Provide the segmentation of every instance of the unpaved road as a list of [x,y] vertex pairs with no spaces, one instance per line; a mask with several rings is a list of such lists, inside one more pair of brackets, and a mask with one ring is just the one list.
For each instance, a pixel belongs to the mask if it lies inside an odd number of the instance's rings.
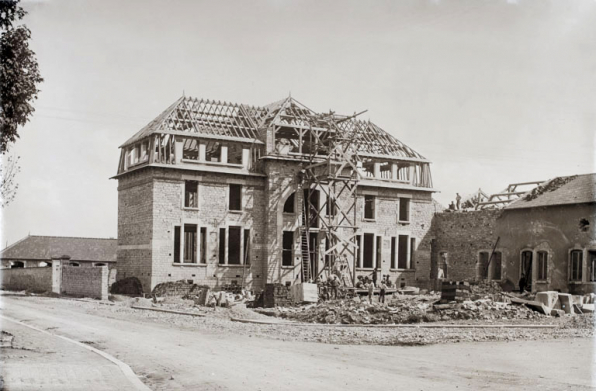
[[466,343],[410,347],[388,346],[336,345],[301,342],[289,342],[230,334],[216,330],[208,331],[153,321],[144,321],[137,317],[118,314],[109,315],[93,310],[94,304],[80,303],[74,305],[61,299],[2,296],[1,301],[2,314],[79,341],[86,341],[129,364],[149,387],[158,390],[397,390],[596,390],[596,372],[594,356],[594,341],[590,339],[569,339],[553,341],[533,341]]

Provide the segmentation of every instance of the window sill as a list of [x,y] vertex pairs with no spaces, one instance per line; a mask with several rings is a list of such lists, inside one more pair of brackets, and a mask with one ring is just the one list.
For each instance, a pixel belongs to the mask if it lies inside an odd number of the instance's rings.
[[297,265],[282,265],[281,268],[284,269],[292,269],[296,268]]
[[539,284],[549,284],[550,282],[550,280],[538,280],[534,283]]
[[286,216],[295,216],[296,214],[297,213],[291,212],[292,213],[288,212],[283,212],[283,215]]
[[250,267],[250,265],[248,264],[218,264],[218,267],[222,267],[237,268],[243,268]]
[[581,281],[570,281],[568,282],[569,284],[580,285],[584,283],[585,282]]
[[190,159],[181,159],[182,163],[201,164],[217,166],[221,166],[237,168],[245,168],[242,164],[230,163],[225,163],[217,161],[205,161]]
[[183,210],[194,211],[199,211],[199,208],[197,207],[186,207],[186,206],[182,208]]
[[174,262],[173,264],[172,262],[172,266],[183,267],[205,267],[208,265],[204,263],[178,263]]
[[406,221],[398,220],[398,223],[404,225],[408,225],[412,222],[409,221]]
[[416,270],[412,268],[408,269],[401,269],[397,268],[399,269],[390,269],[391,272],[413,272]]
[[372,218],[374,219],[367,218],[363,218],[363,220],[361,221],[366,222],[376,222],[376,219]]
[[233,213],[239,214],[243,213],[243,210],[228,210],[228,212]]
[[361,267],[363,268],[356,268],[356,271],[369,271],[371,272],[375,270],[375,268],[367,268]]

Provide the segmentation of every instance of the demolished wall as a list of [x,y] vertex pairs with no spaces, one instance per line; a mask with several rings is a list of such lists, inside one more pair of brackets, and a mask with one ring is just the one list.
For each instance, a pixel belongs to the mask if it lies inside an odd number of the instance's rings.
[[[503,212],[502,210],[482,210],[478,211],[450,212],[436,213],[433,222],[434,241],[432,253],[433,262],[431,276],[436,279],[440,260],[440,254],[444,252],[447,254],[447,274],[445,279],[456,281],[469,281],[477,279],[479,272],[479,252],[484,251],[491,252],[497,239],[496,231],[497,223]],[[503,262],[502,275],[502,280],[506,279],[505,261]],[[495,250],[503,252],[502,240]]]

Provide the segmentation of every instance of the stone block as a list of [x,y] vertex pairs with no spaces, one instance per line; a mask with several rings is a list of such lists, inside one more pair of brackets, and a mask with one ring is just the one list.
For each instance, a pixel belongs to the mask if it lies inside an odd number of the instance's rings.
[[562,310],[567,314],[574,314],[572,295],[570,294],[563,293],[559,293],[558,296],[560,305]]
[[538,292],[536,295],[535,301],[537,301],[550,308],[554,308],[556,305],[558,299],[559,293],[555,291],[547,291],[545,292]]
[[582,308],[581,308],[584,313],[593,313],[594,311],[594,304],[583,304]]

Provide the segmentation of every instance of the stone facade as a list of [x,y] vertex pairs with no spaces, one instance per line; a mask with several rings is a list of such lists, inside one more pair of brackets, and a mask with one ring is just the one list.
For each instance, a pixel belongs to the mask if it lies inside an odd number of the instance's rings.
[[[304,201],[298,189],[298,173],[301,169],[301,163],[289,160],[266,159],[264,166],[265,175],[242,175],[149,167],[119,177],[119,246],[118,255],[119,279],[134,276],[141,281],[147,293],[158,284],[166,281],[191,280],[195,283],[215,287],[235,282],[259,290],[266,283],[284,283],[299,280],[301,266],[299,229],[301,222],[300,204]],[[431,253],[429,233],[433,215],[438,210],[429,192],[393,187],[378,187],[363,180],[359,186],[357,208],[359,234],[373,234],[381,240],[382,245],[379,275],[389,275],[391,280],[398,285],[413,285],[426,286],[430,276]],[[174,227],[182,227],[186,224],[197,225],[198,229],[204,228],[207,236],[205,262],[174,263]],[[221,264],[219,258],[220,228],[239,227],[250,232],[250,265],[235,265]],[[396,238],[396,247],[399,235],[407,236],[408,268],[391,268],[391,237]],[[282,267],[282,231],[294,231],[294,265]],[[197,208],[184,208],[184,183],[188,180],[198,180],[199,203]],[[238,212],[228,210],[229,184],[242,184],[242,210]],[[364,195],[374,195],[376,202],[376,218],[371,221],[363,219]],[[410,217],[408,222],[398,222],[399,199],[410,200]],[[314,229],[318,233],[319,256],[318,271],[324,268],[325,234]],[[288,197],[296,191],[296,213],[291,215],[283,213],[283,206]],[[356,275],[371,275],[373,268],[357,267]],[[353,259],[349,270],[353,270]]]

